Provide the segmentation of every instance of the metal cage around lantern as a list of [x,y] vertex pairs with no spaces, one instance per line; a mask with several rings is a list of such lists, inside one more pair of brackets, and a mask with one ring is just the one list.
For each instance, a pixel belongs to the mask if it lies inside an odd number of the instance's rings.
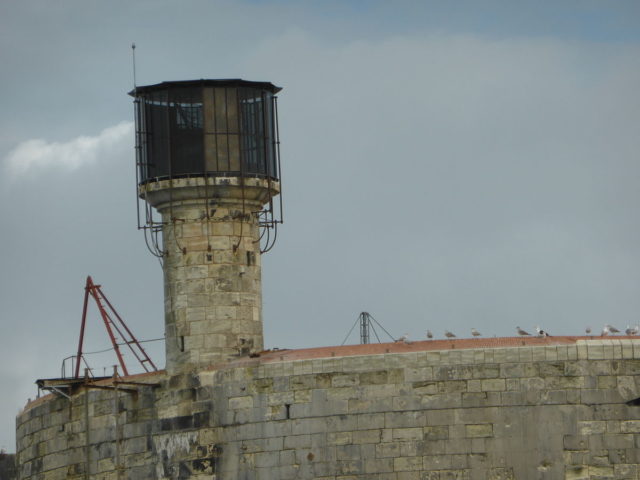
[[254,176],[267,177],[278,180],[280,176],[277,118],[277,98],[275,94],[282,89],[267,82],[254,82],[237,79],[163,82],[155,85],[136,87],[130,94],[135,97],[138,176],[139,184],[163,179],[193,176]]
[[[277,93],[282,89],[268,82],[257,82],[238,79],[173,81],[138,87],[128,93],[134,98],[136,131],[136,180],[138,191],[138,229],[145,229],[145,238],[150,251],[161,258],[164,254],[159,240],[163,221],[155,217],[152,207],[141,199],[144,191],[156,182],[191,177],[204,178],[205,185],[214,184],[213,177],[263,178],[271,185],[276,185],[281,198],[277,204],[273,203],[271,186],[266,189],[270,196],[264,209],[258,213],[259,224],[262,229],[261,242],[264,246],[261,251],[268,251],[274,244],[278,224],[282,222],[282,205],[277,104]],[[140,206],[142,200],[143,215]]]

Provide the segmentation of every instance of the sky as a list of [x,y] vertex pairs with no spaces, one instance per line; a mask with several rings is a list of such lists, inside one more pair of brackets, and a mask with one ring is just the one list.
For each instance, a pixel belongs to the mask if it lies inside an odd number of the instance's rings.
[[[90,274],[140,340],[163,338],[162,267],[147,250],[137,226],[134,165],[131,43],[136,42],[136,84],[205,78],[236,78],[271,82],[283,88],[279,100],[284,216],[275,248],[263,258],[263,310],[266,347],[295,348],[341,344],[361,311],[367,311],[394,336],[422,340],[428,328],[440,339],[446,328],[465,338],[474,326],[486,336],[514,336],[516,325],[532,331],[537,324],[554,335],[582,335],[587,325],[599,332],[605,322],[622,329],[640,322],[640,161],[640,4],[636,1],[464,1],[125,0],[25,0],[0,2],[0,220],[3,232],[0,253],[0,448],[15,452],[14,419],[27,400],[38,395],[34,380],[61,376],[62,361],[77,350],[85,280]],[[89,315],[85,351],[99,351],[110,345],[95,309]],[[101,373],[117,362],[107,353],[91,356],[91,365]],[[144,343],[156,363],[164,365],[162,341]],[[346,342],[358,343],[357,328]]]

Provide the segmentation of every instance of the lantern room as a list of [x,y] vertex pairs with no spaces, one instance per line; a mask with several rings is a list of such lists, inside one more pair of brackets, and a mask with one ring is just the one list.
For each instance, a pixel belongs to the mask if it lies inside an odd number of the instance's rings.
[[224,176],[257,177],[279,180],[278,136],[276,93],[282,89],[268,82],[256,82],[237,79],[219,80],[171,81],[153,85],[136,87],[130,94],[135,98],[136,112],[136,138],[138,183],[143,184],[164,179],[205,176]]

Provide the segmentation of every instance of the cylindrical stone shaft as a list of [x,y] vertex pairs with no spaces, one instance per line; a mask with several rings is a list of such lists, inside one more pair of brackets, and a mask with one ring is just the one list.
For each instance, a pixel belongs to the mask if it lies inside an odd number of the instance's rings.
[[140,194],[162,214],[164,287],[165,291],[166,360],[168,371],[188,370],[226,361],[240,355],[246,355],[263,349],[263,330],[261,308],[260,232],[258,214],[270,195],[278,192],[277,183],[255,178],[247,179],[223,177],[209,178],[174,179],[145,185]]

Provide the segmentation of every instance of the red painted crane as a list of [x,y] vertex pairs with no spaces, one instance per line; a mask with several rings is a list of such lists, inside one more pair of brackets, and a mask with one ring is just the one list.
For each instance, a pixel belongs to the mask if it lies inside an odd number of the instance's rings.
[[[95,301],[121,367],[122,371],[125,376],[129,375],[123,356],[120,350],[120,345],[126,345],[131,351],[134,356],[139,362],[146,372],[153,371],[157,371],[157,368],[133,334],[102,291],[100,285],[94,284],[91,276],[88,276],[86,282],[81,327],[75,369],[74,378],[79,378],[80,370],[83,354],[83,346],[89,297],[92,297]],[[117,342],[116,335],[122,340]]]

